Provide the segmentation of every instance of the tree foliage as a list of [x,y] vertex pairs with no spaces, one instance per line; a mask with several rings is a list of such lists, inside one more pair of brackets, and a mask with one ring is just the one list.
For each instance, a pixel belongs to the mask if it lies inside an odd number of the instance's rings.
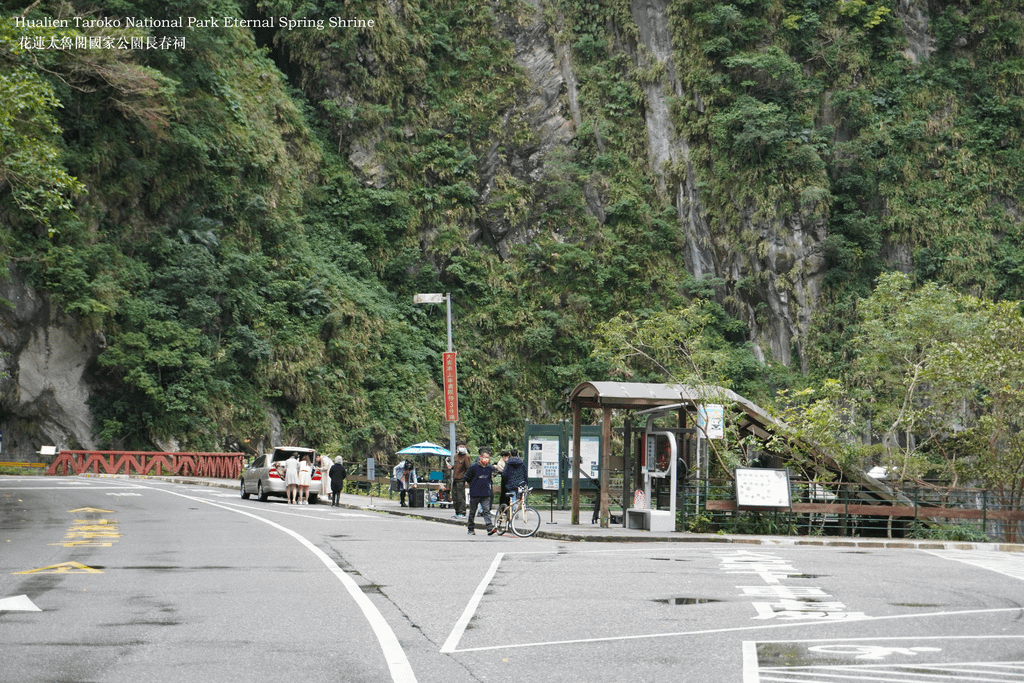
[[[542,422],[566,416],[565,396],[579,381],[612,377],[654,380],[704,378],[767,404],[776,390],[799,381],[775,365],[756,361],[748,343],[767,313],[764,289],[786,302],[810,264],[790,261],[777,247],[808,225],[828,234],[818,246],[826,273],[811,335],[793,342],[807,351],[814,393],[795,387],[778,402],[807,408],[803,431],[837,451],[870,420],[889,463],[905,474],[990,481],[1013,464],[982,465],[1014,452],[1014,389],[993,384],[1001,365],[1015,367],[983,330],[1000,325],[1012,350],[1012,300],[1024,298],[1021,210],[1024,46],[1019,8],[996,0],[929,4],[935,51],[916,61],[904,58],[905,33],[885,2],[819,0],[681,0],[668,3],[670,60],[648,54],[632,4],[617,1],[551,0],[536,8],[517,2],[219,2],[116,0],[102,10],[119,16],[204,15],[374,18],[375,30],[120,31],[121,37],[185,37],[184,50],[25,50],[10,18],[20,5],[0,19],[0,206],[5,254],[105,343],[92,371],[94,411],[103,443],[133,447],[172,443],[198,448],[268,446],[269,435],[375,453],[444,434],[439,354],[445,349],[444,315],[410,303],[414,292],[451,292],[460,368],[461,435],[479,442],[518,443],[523,418]],[[661,83],[682,161],[650,168],[647,87]],[[575,88],[541,93],[524,71],[523,35],[559,54]],[[33,18],[86,14],[93,6],[42,0],[28,10]],[[724,270],[695,281],[685,264],[699,251]],[[687,244],[685,222],[707,225],[709,243]],[[897,268],[911,271],[922,289],[879,274]],[[699,206],[683,206],[682,186],[699,193]],[[565,116],[538,126],[539,108]],[[959,378],[955,361],[975,369]]]
[[47,66],[48,59],[38,60],[30,51],[21,46],[21,38],[43,33],[16,29],[14,17],[0,15],[0,200],[6,195],[15,203],[19,212],[32,222],[43,226],[52,234],[54,228],[50,217],[57,212],[70,212],[72,195],[85,193],[85,186],[66,171],[61,162],[60,131],[53,111],[61,106],[52,85],[42,75]]
[[1019,510],[1024,479],[1024,452],[1020,435],[1024,432],[1024,362],[1021,353],[1024,336],[1024,314],[1020,302],[991,302],[928,283],[915,289],[908,276],[892,274],[881,277],[877,290],[861,304],[861,328],[855,342],[859,354],[850,379],[865,390],[864,416],[872,420],[885,451],[881,461],[898,479],[929,477],[940,482],[977,484],[998,491],[1005,505]]

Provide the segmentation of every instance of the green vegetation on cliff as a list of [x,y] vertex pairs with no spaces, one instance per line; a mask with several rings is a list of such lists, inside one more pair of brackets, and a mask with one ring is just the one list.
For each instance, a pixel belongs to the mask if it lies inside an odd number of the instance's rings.
[[[413,292],[452,292],[459,359],[461,433],[476,443],[516,443],[523,420],[550,421],[566,416],[565,394],[582,379],[658,380],[688,370],[613,356],[618,333],[658,321],[671,334],[696,335],[705,377],[768,405],[777,389],[804,381],[793,372],[757,361],[749,342],[779,331],[779,315],[795,321],[793,367],[856,385],[848,371],[858,330],[856,308],[883,271],[897,269],[996,302],[1024,298],[1020,199],[1024,185],[1024,12],[996,1],[930,3],[922,18],[933,41],[914,60],[893,2],[854,0],[667,0],[664,5],[670,60],[651,55],[627,0],[371,2],[264,0],[243,4],[120,0],[103,6],[105,16],[373,19],[373,29],[103,29],[107,37],[185,40],[172,49],[31,49],[31,36],[96,37],[96,29],[25,29],[14,20],[86,16],[92,8],[65,2],[3,3],[0,31],[0,217],[5,257],[105,341],[91,374],[99,439],[118,447],[257,448],[280,423],[282,439],[335,447],[347,453],[386,452],[409,441],[444,440],[439,361],[445,344],[444,309],[412,306]],[[648,85],[663,84],[679,154],[675,162],[651,169]],[[820,237],[803,255],[775,251],[797,229]],[[530,73],[562,78],[554,103],[539,97]],[[718,270],[695,280],[686,267],[695,252]],[[709,240],[696,244],[686,231],[691,219],[707,226]],[[538,52],[552,57],[547,72],[527,66]]]

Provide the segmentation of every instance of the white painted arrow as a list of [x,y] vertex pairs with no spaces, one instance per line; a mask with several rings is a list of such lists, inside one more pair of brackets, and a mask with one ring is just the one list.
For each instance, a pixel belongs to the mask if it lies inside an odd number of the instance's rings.
[[29,599],[27,595],[4,598],[0,599],[0,611],[42,611]]

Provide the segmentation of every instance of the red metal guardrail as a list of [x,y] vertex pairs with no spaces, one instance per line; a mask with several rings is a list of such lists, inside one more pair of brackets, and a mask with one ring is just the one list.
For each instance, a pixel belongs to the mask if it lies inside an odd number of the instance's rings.
[[88,471],[110,474],[165,474],[183,476],[223,478],[239,478],[242,468],[244,453],[174,452],[61,450],[47,470],[46,475],[81,474]]

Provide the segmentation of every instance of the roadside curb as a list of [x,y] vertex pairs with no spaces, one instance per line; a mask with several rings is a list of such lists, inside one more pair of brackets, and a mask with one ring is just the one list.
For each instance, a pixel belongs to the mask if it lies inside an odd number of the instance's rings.
[[[604,529],[583,533],[545,530],[542,525],[534,537],[558,541],[588,543],[713,543],[779,547],[843,547],[863,549],[965,550],[978,550],[994,552],[1024,553],[1024,544],[892,539],[784,536],[761,537],[673,532],[669,535],[655,534],[642,530],[619,530],[613,534]],[[155,480],[182,484],[238,490],[237,482],[231,481],[171,476],[159,476],[83,473],[81,477],[120,478]],[[340,503],[339,508],[387,514],[464,527],[466,522],[449,517],[440,517],[414,512],[407,508],[395,509]],[[317,504],[329,505],[328,501],[318,499]]]

